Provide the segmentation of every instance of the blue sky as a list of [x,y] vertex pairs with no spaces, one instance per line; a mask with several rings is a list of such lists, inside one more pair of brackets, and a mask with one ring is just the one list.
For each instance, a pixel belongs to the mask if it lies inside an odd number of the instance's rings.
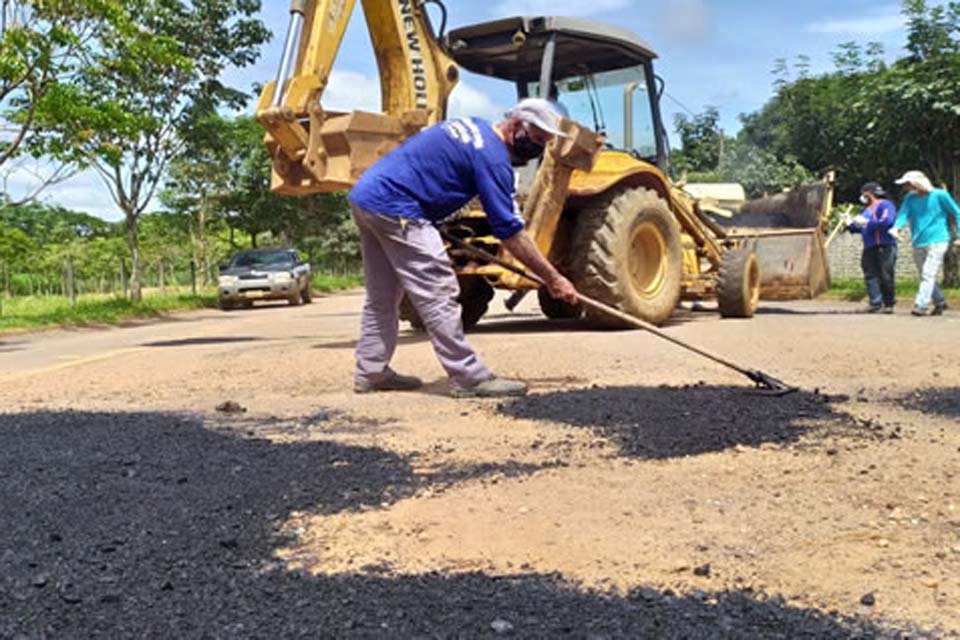
[[[658,73],[666,80],[668,96],[663,107],[669,129],[675,112],[701,111],[706,104],[719,107],[724,128],[732,134],[739,126],[737,115],[759,109],[770,96],[773,60],[805,54],[811,57],[813,74],[831,69],[830,53],[841,41],[882,41],[890,58],[898,56],[906,39],[899,3],[870,0],[769,0],[762,2],[743,0],[665,0],[657,4],[640,0],[489,0],[485,2],[446,0],[451,27],[513,15],[575,15],[627,27],[649,42],[659,54]],[[359,1],[323,102],[329,109],[358,108],[373,110],[380,108],[376,68]],[[515,99],[512,85],[466,73],[452,96],[451,111],[454,115],[470,114],[495,119]],[[274,33],[274,40],[264,47],[262,58],[254,67],[229,71],[226,78],[231,85],[245,89],[274,77],[289,17],[287,0],[265,0],[261,18]],[[95,176],[85,172],[49,191],[42,199],[114,220],[122,217]],[[13,176],[9,182],[12,192],[26,178]]]

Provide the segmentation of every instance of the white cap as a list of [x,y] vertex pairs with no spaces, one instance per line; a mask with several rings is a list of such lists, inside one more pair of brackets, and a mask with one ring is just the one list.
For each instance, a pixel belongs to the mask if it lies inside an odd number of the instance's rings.
[[926,192],[929,192],[933,190],[933,186],[931,182],[923,172],[915,170],[906,172],[900,179],[895,181],[897,185],[910,184]]
[[554,104],[543,98],[525,98],[504,114],[508,118],[515,118],[531,124],[552,135],[566,138],[568,135],[559,130],[561,116]]

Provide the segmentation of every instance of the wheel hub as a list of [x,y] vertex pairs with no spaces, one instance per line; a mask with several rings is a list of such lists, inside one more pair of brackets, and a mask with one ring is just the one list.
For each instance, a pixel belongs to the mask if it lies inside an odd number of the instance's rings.
[[638,225],[634,230],[631,237],[628,264],[630,282],[640,296],[646,298],[651,298],[657,296],[663,288],[666,280],[666,243],[657,226],[651,222],[645,222]]

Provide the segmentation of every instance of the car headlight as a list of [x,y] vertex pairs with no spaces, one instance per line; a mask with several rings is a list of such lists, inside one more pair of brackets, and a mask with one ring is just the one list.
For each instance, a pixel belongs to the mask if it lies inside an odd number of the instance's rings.
[[293,279],[292,273],[286,272],[280,272],[278,273],[274,273],[270,275],[270,280],[273,282],[287,282]]
[[231,285],[236,284],[238,280],[238,276],[226,275],[221,275],[218,280],[220,285]]

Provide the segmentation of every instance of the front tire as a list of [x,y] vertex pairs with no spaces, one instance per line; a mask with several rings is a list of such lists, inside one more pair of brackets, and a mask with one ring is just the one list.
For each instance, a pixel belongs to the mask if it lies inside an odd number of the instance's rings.
[[297,287],[291,291],[291,292],[288,296],[288,302],[290,306],[300,306],[302,302],[301,295],[301,291],[299,287]]
[[[671,316],[680,298],[683,266],[680,230],[672,212],[656,192],[642,187],[621,187],[604,196],[594,199],[578,212],[578,221],[571,253],[574,261],[572,272],[574,282],[579,292],[654,324],[661,324]],[[586,313],[588,318],[602,326],[613,328],[633,328],[622,321],[588,307]]]
[[755,252],[743,249],[733,249],[724,252],[721,257],[721,262],[718,275],[717,288],[718,305],[721,316],[725,318],[752,318],[759,306],[760,288],[760,277],[758,260]]

